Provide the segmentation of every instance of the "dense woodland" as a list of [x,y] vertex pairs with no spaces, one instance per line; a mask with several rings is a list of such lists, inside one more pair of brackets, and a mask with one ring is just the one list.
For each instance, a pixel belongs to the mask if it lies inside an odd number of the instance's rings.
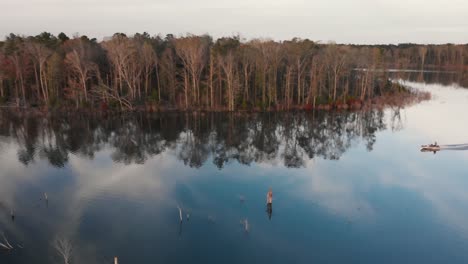
[[207,35],[200,36],[190,35],[176,37],[172,35],[151,37],[147,32],[129,37],[121,33],[117,33],[101,42],[84,36],[69,37],[62,33],[57,36],[45,32],[35,36],[22,36],[11,34],[0,43],[0,105],[60,109],[171,110],[269,110],[308,109],[324,105],[330,106],[360,104],[372,98],[405,91],[400,86],[389,81],[387,72],[381,69],[416,69],[420,70],[439,69],[466,72],[468,63],[468,45],[421,45],[411,44],[389,45],[345,45],[330,43],[324,44],[305,39],[295,39],[279,42],[261,39],[245,41],[236,36],[215,39]]

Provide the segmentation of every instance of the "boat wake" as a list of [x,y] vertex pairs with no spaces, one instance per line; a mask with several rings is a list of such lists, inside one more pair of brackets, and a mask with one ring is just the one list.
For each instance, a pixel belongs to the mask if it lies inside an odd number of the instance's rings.
[[464,144],[456,144],[444,145],[440,145],[440,150],[468,150],[468,143]]

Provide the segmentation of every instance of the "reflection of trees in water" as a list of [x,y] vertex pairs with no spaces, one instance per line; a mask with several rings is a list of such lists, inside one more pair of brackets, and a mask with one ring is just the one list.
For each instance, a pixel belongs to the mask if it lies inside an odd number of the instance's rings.
[[398,131],[402,129],[403,129],[403,122],[401,114],[401,108],[397,107],[392,107],[391,116],[390,114],[391,122],[390,120],[391,126],[391,130],[394,131]]
[[[335,160],[340,158],[353,142],[362,140],[370,152],[376,140],[376,132],[385,129],[384,114],[382,110],[360,112],[300,113],[232,114],[228,113],[144,115],[146,114],[122,115],[101,118],[76,116],[39,118],[20,118],[11,114],[0,115],[0,134],[16,141],[19,147],[18,154],[19,160],[26,165],[33,161],[37,157],[47,159],[52,166],[63,167],[68,160],[69,153],[92,159],[97,151],[109,146],[112,151],[111,157],[115,162],[130,163],[143,163],[149,158],[170,149],[186,165],[197,168],[202,166],[209,158],[219,169],[232,160],[244,164],[282,161],[286,167],[303,167],[308,159],[318,157]],[[389,120],[393,123],[401,122],[397,113]]]
[[389,75],[394,78],[412,81],[417,82],[424,82],[430,84],[436,84],[449,85],[458,84],[459,86],[468,88],[468,71],[461,71],[463,72],[457,71],[452,72],[436,71],[428,71],[424,72],[396,72]]

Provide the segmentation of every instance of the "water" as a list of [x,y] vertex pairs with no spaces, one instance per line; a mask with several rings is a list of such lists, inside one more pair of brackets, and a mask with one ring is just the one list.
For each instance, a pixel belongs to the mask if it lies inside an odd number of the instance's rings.
[[[46,118],[20,118],[9,115],[0,115],[0,230],[13,248],[9,250],[0,249],[0,263],[65,263],[54,243],[58,238],[71,244],[70,263],[111,263],[116,255],[121,263],[466,263],[468,259],[468,181],[466,166],[468,151],[445,149],[435,154],[420,152],[419,146],[436,141],[441,145],[468,144],[468,125],[465,114],[468,110],[468,90],[459,86],[466,86],[451,75],[443,78],[428,73],[417,78],[405,76],[406,84],[417,89],[431,91],[433,99],[409,107],[359,112],[236,115],[232,114],[166,115],[129,115],[87,119],[78,115]],[[267,210],[266,194],[270,186],[273,191],[273,206]],[[0,232],[0,243],[5,243]]]

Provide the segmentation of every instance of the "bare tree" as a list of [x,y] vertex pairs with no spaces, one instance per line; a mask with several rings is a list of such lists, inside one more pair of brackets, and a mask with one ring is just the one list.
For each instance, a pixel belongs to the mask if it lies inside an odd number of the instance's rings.
[[37,86],[38,86],[39,94],[42,94],[43,100],[47,103],[49,100],[49,93],[47,85],[46,66],[47,61],[49,57],[53,54],[53,51],[45,46],[45,45],[34,40],[30,40],[25,43],[26,49],[33,59],[34,72]]
[[[143,64],[144,72],[145,93],[146,95],[151,94],[147,91],[149,90],[151,73],[152,72],[154,68],[156,68],[158,63],[158,59],[154,50],[152,46],[148,42],[144,42],[140,49],[141,51],[141,59]],[[158,98],[160,97],[160,92],[158,88],[158,93],[159,97]]]
[[[14,67],[15,77],[15,95],[18,100],[19,98],[19,90],[21,90],[21,95],[23,103],[26,103],[26,87],[25,80],[27,70],[29,66],[29,61],[27,57],[26,52],[24,47],[24,43],[15,41],[17,42],[14,49],[11,53],[7,55],[8,58],[12,63]],[[20,89],[17,88],[19,84]]]
[[160,60],[161,77],[165,83],[160,87],[160,91],[164,87],[168,94],[169,102],[176,106],[176,94],[177,82],[176,75],[177,71],[175,62],[174,53],[171,48],[166,48],[162,54],[161,61]]
[[277,91],[278,73],[279,65],[282,59],[281,48],[280,44],[275,42],[271,41],[267,43],[266,47],[267,51],[267,57],[268,65],[270,65],[270,68],[268,82],[268,106],[270,107],[272,103],[277,104]]
[[336,101],[338,85],[339,79],[345,64],[347,56],[344,49],[337,46],[336,44],[330,43],[327,47],[325,51],[325,58],[328,66],[330,70],[333,75],[333,88],[332,97],[333,101]]
[[418,50],[419,52],[421,64],[420,69],[423,70],[424,70],[425,61],[427,52],[427,47],[425,46],[420,46]]
[[250,46],[245,44],[241,44],[240,49],[240,61],[242,70],[243,78],[243,98],[244,102],[248,101],[250,96],[250,81],[252,73],[254,70],[254,55],[255,57],[254,51]]
[[268,54],[267,47],[264,40],[256,39],[257,40],[252,40],[249,44],[253,46],[256,50],[257,52],[257,56],[255,56],[256,60],[256,67],[259,73],[260,73],[258,77],[259,77],[261,84],[262,95],[261,98],[262,105],[265,104],[266,100],[267,78],[267,73],[269,69],[268,60]]
[[[185,86],[186,92],[185,90],[186,97],[191,93],[195,104],[199,105],[200,93],[200,89],[199,89],[201,74],[205,65],[206,58],[208,45],[207,41],[203,37],[191,35],[184,37],[182,37],[174,41],[175,50],[177,54],[181,60],[185,68],[184,75],[191,80],[191,91],[187,91],[189,86]],[[186,108],[188,108],[188,99],[186,98]]]
[[103,47],[107,50],[108,57],[114,68],[113,72],[115,76],[116,85],[121,92],[123,92],[125,84],[129,91],[131,99],[140,98],[141,96],[140,86],[141,82],[140,77],[144,71],[139,57],[138,48],[135,44],[134,40],[130,39],[125,36],[117,35],[110,40],[103,43]]
[[73,42],[70,42],[70,49],[67,53],[65,57],[65,63],[68,67],[71,79],[75,80],[81,88],[84,96],[84,100],[88,102],[88,88],[87,83],[90,78],[98,73],[98,69],[96,64],[92,61],[92,57],[89,44],[78,38],[73,40]]
[[235,107],[235,99],[236,93],[234,85],[235,69],[236,67],[235,56],[232,51],[229,51],[226,55],[222,56],[222,55],[218,56],[218,62],[222,69],[225,76],[227,89],[227,95],[228,107],[229,111],[234,111]]

